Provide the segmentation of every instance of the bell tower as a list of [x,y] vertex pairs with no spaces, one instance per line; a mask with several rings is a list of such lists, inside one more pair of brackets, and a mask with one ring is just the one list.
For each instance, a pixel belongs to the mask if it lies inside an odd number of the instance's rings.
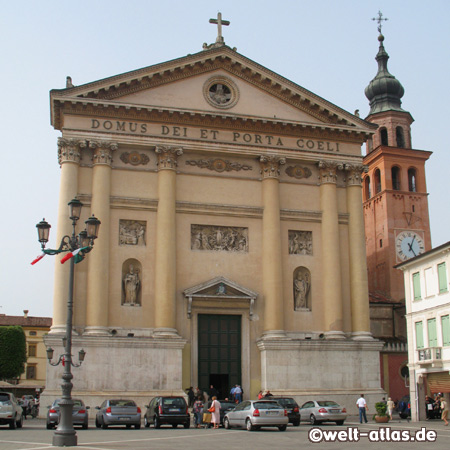
[[382,385],[392,398],[400,398],[405,388],[405,380],[401,380],[402,365],[407,361],[406,346],[406,331],[404,299],[404,283],[403,274],[395,268],[396,264],[431,249],[431,240],[425,170],[425,163],[432,153],[428,151],[412,149],[411,125],[414,120],[410,113],[401,107],[401,99],[404,94],[404,89],[400,82],[388,72],[387,64],[389,57],[384,47],[384,37],[381,33],[381,24],[382,16],[380,12],[378,19],[379,24],[378,31],[379,50],[376,56],[378,67],[377,74],[365,89],[365,94],[370,104],[370,111],[365,120],[378,125],[378,130],[366,143],[366,155],[363,163],[369,168],[363,179],[363,200],[372,334],[386,343],[382,356]]

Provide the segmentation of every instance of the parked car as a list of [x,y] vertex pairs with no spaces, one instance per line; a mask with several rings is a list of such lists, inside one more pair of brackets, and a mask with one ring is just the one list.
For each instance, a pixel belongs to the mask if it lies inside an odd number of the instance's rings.
[[286,409],[288,415],[289,421],[294,426],[300,426],[300,417],[299,406],[295,400],[291,397],[283,397],[273,396],[269,398],[276,400],[280,405]]
[[155,428],[159,428],[165,424],[170,424],[175,429],[180,423],[186,428],[190,428],[190,416],[185,398],[181,396],[160,396],[152,399],[147,408],[147,410],[144,416],[144,424],[146,428],[153,424]]
[[326,400],[310,400],[303,404],[300,409],[300,420],[309,422],[314,425],[324,422],[334,422],[338,425],[342,425],[347,417],[346,409],[342,407],[334,401]]
[[17,400],[13,394],[5,392],[0,392],[0,425],[8,424],[11,429],[22,428],[23,424],[23,411]]
[[220,406],[221,404],[220,415],[220,424],[223,425],[224,418],[226,413],[231,410],[235,408],[237,405],[237,404],[231,401],[223,400],[219,400]]
[[135,429],[140,429],[141,425],[141,410],[133,400],[121,399],[109,399],[104,401],[101,405],[96,407],[97,410],[95,422],[97,428],[107,429],[111,425],[124,425],[128,428],[135,427]]
[[[77,425],[82,427],[84,429],[88,429],[88,419],[89,421],[88,412],[89,406],[86,406],[82,400],[78,399],[73,399],[73,411],[72,415],[73,425]],[[51,429],[56,427],[59,423],[60,419],[60,405],[61,399],[57,398],[48,409],[46,423],[47,429]]]
[[257,430],[263,427],[277,427],[281,431],[285,431],[289,420],[286,410],[275,400],[247,400],[238,404],[234,409],[227,412],[224,418],[224,427],[228,429],[235,427],[245,428],[249,431]]

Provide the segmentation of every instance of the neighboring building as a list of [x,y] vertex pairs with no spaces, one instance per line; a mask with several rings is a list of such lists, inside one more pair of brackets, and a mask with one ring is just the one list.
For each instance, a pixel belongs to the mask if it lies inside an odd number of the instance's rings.
[[[123,391],[143,405],[154,393],[180,393],[189,385],[208,390],[212,383],[224,397],[235,383],[241,384],[246,397],[255,397],[260,389],[295,396],[300,401],[314,394],[354,406],[355,399],[363,391],[372,405],[383,395],[380,385],[379,352],[382,345],[371,337],[370,328],[361,186],[362,163],[361,146],[377,127],[359,118],[227,47],[219,33],[216,43],[181,58],[79,86],[51,91],[51,122],[63,135],[57,142],[61,176],[57,239],[71,232],[67,203],[75,196],[85,204],[79,226],[92,213],[102,221],[95,247],[75,269],[74,322],[74,355],[81,347],[87,352],[84,364],[74,371],[74,395],[89,399],[89,405]],[[58,353],[61,349],[61,334],[65,331],[69,266],[56,261],[53,326],[45,341]],[[46,396],[59,396],[61,368],[48,367]]]
[[448,403],[450,390],[450,295],[449,290],[450,242],[449,242],[396,266],[403,272],[404,278],[406,298],[408,345],[412,420],[422,420],[426,419],[425,396],[433,396],[438,393],[445,393]]
[[408,393],[408,379],[405,313],[403,279],[400,272],[393,267],[400,262],[431,249],[431,239],[425,171],[425,164],[432,152],[412,149],[411,125],[413,121],[411,114],[401,108],[401,100],[404,90],[400,82],[388,72],[387,63],[389,57],[384,48],[384,37],[380,34],[379,39],[380,45],[376,59],[378,63],[378,73],[367,87],[365,93],[370,102],[370,111],[366,120],[378,125],[378,130],[366,143],[366,155],[363,162],[368,166],[368,171],[363,179],[363,199],[370,306],[371,331],[374,336],[386,343],[380,355],[382,388],[395,400],[399,400]]
[[43,338],[50,330],[52,323],[52,318],[42,317],[34,317],[28,316],[28,310],[24,310],[24,316],[9,316],[4,314],[0,314],[0,326],[21,326],[24,331],[26,339],[27,361],[25,365],[25,372],[17,379],[8,381],[13,384],[14,391],[18,397],[27,394],[36,394],[36,392],[40,392],[45,388],[47,359],[46,349]]

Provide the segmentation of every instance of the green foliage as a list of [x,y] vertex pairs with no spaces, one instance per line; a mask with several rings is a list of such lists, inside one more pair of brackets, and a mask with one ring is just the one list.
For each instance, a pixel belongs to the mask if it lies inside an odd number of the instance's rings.
[[23,329],[19,326],[2,326],[0,329],[0,380],[4,380],[19,377],[24,371],[24,365],[27,359],[26,352],[26,339]]
[[386,416],[387,406],[387,404],[383,402],[378,402],[375,404],[375,408],[378,416]]

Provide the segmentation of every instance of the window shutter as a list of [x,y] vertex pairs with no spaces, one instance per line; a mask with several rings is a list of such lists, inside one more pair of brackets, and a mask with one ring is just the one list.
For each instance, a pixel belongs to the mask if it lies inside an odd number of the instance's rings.
[[427,323],[428,327],[428,347],[437,347],[437,340],[436,323],[436,319],[434,318],[432,319],[428,319]]
[[438,268],[439,292],[441,292],[439,293],[445,292],[448,290],[447,286],[447,282],[446,263],[444,262],[440,264],[439,263]]
[[441,317],[441,325],[442,329],[443,345],[445,346],[449,346],[450,344],[450,316],[446,315]]
[[420,274],[421,273],[417,272],[412,275],[413,279],[413,286],[414,300],[420,300],[421,298],[420,278]]
[[415,323],[416,339],[416,345],[417,349],[419,349],[424,348],[423,333],[423,323],[421,322],[417,322]]

